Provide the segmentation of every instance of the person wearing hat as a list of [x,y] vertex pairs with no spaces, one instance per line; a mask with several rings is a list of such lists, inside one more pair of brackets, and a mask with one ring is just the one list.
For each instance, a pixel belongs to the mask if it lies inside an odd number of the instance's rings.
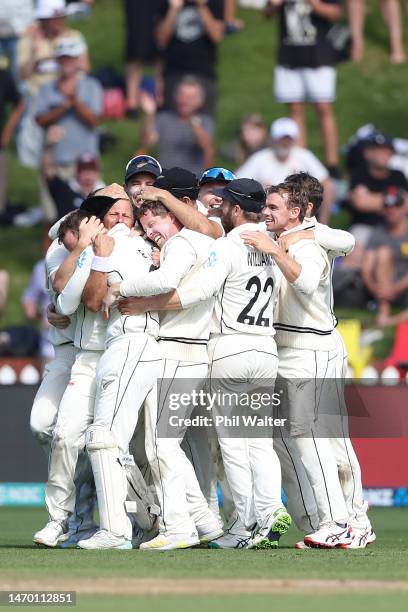
[[221,167],[211,167],[204,171],[199,180],[199,190],[197,203],[200,211],[207,216],[210,215],[211,218],[219,218],[220,212],[221,198],[220,198],[214,194],[214,189],[221,188],[236,178],[235,174],[229,170]]
[[354,254],[357,262],[362,260],[362,254],[370,239],[375,227],[384,227],[384,194],[390,189],[401,190],[408,193],[408,182],[405,176],[401,171],[390,168],[390,162],[394,152],[394,148],[392,140],[384,134],[375,130],[362,141],[364,163],[356,167],[351,175],[349,200],[352,213],[351,233],[355,236],[358,248]]
[[81,70],[89,71],[89,61],[86,44],[82,34],[78,31],[68,28],[66,24],[67,11],[64,0],[38,0],[35,12],[35,21],[20,39],[17,46],[17,62],[21,79],[27,84],[30,95],[35,96],[43,83],[55,79],[58,75],[58,67],[54,52],[61,38],[69,38],[82,44],[81,54],[79,59]]
[[282,117],[272,122],[270,130],[270,146],[259,151],[250,156],[246,162],[236,171],[237,177],[245,177],[249,176],[260,182],[265,186],[280,184],[289,175],[301,170],[315,176],[322,184],[324,188],[324,198],[320,213],[320,220],[324,223],[328,223],[333,194],[332,184],[327,170],[314,154],[309,150],[298,145],[299,135],[299,128],[295,121],[290,118]]
[[149,185],[153,185],[155,181],[162,173],[162,166],[154,157],[147,155],[138,155],[131,158],[127,164],[125,171],[124,188],[136,207],[138,204],[138,196],[141,189]]
[[188,170],[178,167],[163,170],[162,174],[158,177],[152,186],[144,187],[138,191],[137,200],[141,203],[144,201],[160,201],[178,220],[183,226],[191,230],[204,234],[215,239],[222,235],[223,229],[218,221],[208,217],[200,209],[198,198],[200,188],[197,176]]
[[[55,430],[55,438],[50,457],[48,482],[46,489],[46,501],[50,519],[45,528],[35,534],[34,541],[53,547],[68,537],[68,519],[75,503],[75,491],[74,476],[80,450],[83,446],[85,431],[93,420],[96,389],[95,374],[98,362],[105,349],[106,325],[97,306],[98,291],[105,295],[107,288],[106,274],[92,269],[94,257],[108,257],[113,250],[114,242],[112,236],[100,231],[100,226],[95,222],[96,230],[92,236],[92,243],[84,251],[81,243],[68,254],[62,247],[56,257],[60,258],[59,266],[53,270],[53,289],[58,293],[57,308],[59,314],[70,316],[77,312],[74,334],[74,346],[78,349],[71,372],[71,378],[60,402]],[[115,231],[115,227],[132,229],[134,222],[133,207],[123,187],[117,184],[112,184],[99,190],[84,201],[80,209],[100,219],[107,230]],[[146,249],[145,243],[141,239],[140,248]],[[142,261],[149,259],[143,250]],[[75,406],[75,418],[72,418],[72,406]]]
[[[219,394],[248,392],[249,383],[244,390],[236,381],[245,380],[265,380],[268,393],[272,393],[278,365],[277,352],[274,339],[274,306],[280,282],[280,275],[271,258],[266,258],[243,243],[240,233],[258,231],[266,196],[262,185],[254,179],[234,179],[214,192],[222,199],[222,222],[227,234],[214,242],[206,260],[192,278],[178,287],[177,292],[139,299],[138,308],[142,311],[155,307],[161,310],[188,309],[215,297],[213,324],[208,349],[211,377],[215,389]],[[227,479],[242,528],[238,532],[231,529],[208,545],[212,548],[276,547],[278,535],[286,532],[292,521],[282,504],[280,463],[273,448],[272,434],[255,440],[243,429],[229,430],[227,421],[224,428],[216,426]],[[233,416],[216,402],[212,412],[215,424],[226,415]]]

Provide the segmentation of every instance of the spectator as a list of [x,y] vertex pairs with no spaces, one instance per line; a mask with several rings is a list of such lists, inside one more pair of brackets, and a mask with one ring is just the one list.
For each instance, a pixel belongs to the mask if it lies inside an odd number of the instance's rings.
[[324,190],[323,202],[320,210],[319,219],[322,223],[328,223],[333,192],[331,180],[326,169],[310,150],[297,146],[297,141],[299,137],[299,128],[295,121],[289,118],[281,118],[274,121],[271,126],[271,145],[253,154],[236,172],[238,178],[253,178],[266,186],[279,184],[289,175],[301,171],[307,172],[316,178],[322,183]]
[[257,113],[252,113],[245,116],[241,121],[240,128],[239,141],[232,142],[221,147],[220,154],[232,162],[237,166],[242,164],[254,153],[266,147],[268,143],[268,132],[267,127],[261,115]]
[[407,193],[393,188],[388,188],[387,192],[384,197],[384,214],[385,226],[375,228],[369,240],[366,253],[363,260],[362,275],[366,286],[378,304],[378,321],[385,325],[390,315],[391,305],[398,305],[408,308],[408,221],[407,214],[408,206]]
[[400,189],[408,193],[408,182],[403,173],[397,170],[390,169],[390,162],[394,150],[392,140],[376,130],[370,134],[363,144],[362,152],[364,164],[357,164],[351,176],[350,187],[350,204],[352,211],[352,224],[351,231],[356,239],[356,252],[354,256],[360,258],[362,251],[367,244],[375,227],[384,225],[384,195],[388,189]]
[[216,80],[217,44],[222,40],[224,32],[224,0],[161,0],[160,9],[160,19],[156,31],[159,48],[163,50],[164,99],[166,108],[174,108],[173,96],[176,86],[181,78],[186,75],[193,75],[200,79],[205,91],[205,111],[213,115],[215,109],[216,95]]
[[[380,0],[383,17],[389,31],[390,47],[391,52],[390,57],[391,63],[399,64],[405,62],[405,55],[403,43],[401,14],[399,0]],[[348,12],[350,28],[352,33],[352,48],[351,52],[352,58],[355,62],[359,62],[363,59],[364,49],[364,25],[366,9],[366,4],[365,0],[348,0]]]
[[[47,318],[47,309],[50,303],[48,291],[46,287],[45,260],[43,258],[34,265],[29,283],[22,296],[22,307],[27,318],[31,321],[41,321],[40,353],[40,357],[46,360],[52,359],[54,355],[52,344],[48,341],[48,334],[49,324]],[[48,236],[48,226],[44,232],[43,241],[43,253],[45,254],[51,242]]]
[[[60,127],[62,136],[53,147],[53,156],[57,175],[66,180],[74,177],[76,160],[86,153],[95,158],[99,157],[99,144],[96,126],[102,113],[103,97],[101,86],[97,80],[81,72],[81,58],[84,48],[83,42],[69,38],[61,40],[55,51],[55,55],[58,61],[60,72],[58,79],[41,86],[38,96],[36,118],[39,125],[45,129],[55,126]],[[47,210],[48,220],[55,219],[55,210]]]
[[20,39],[17,50],[17,59],[21,79],[26,81],[28,90],[31,95],[36,95],[41,84],[56,79],[58,75],[58,64],[55,57],[55,50],[59,43],[61,38],[65,39],[70,38],[81,43],[80,68],[87,72],[89,68],[89,63],[86,44],[81,33],[66,27],[66,9],[64,0],[39,0],[35,14],[37,20]]
[[145,63],[149,64],[158,62],[158,51],[154,33],[158,18],[160,5],[160,0],[124,0],[125,8],[126,50],[126,76],[127,114],[127,118],[136,118],[138,115],[138,110],[140,103],[140,87],[143,74],[143,67]]
[[99,160],[90,154],[84,154],[77,159],[75,165],[75,176],[67,180],[62,179],[58,175],[54,164],[52,151],[54,130],[60,130],[56,126],[50,128],[47,133],[47,143],[45,149],[43,161],[43,172],[46,183],[51,196],[56,205],[57,211],[56,217],[59,219],[80,206],[85,198],[92,192],[105,186],[104,182],[101,179]]
[[332,106],[335,99],[336,80],[335,51],[327,35],[334,22],[341,18],[342,12],[341,0],[269,0],[267,6],[267,15],[278,13],[280,22],[278,58],[275,70],[274,85],[275,96],[278,102],[289,104],[290,115],[298,124],[300,131],[300,145],[306,147],[305,102],[310,101],[315,107],[318,117],[322,139],[324,146],[326,163],[333,178],[338,178],[338,142],[336,121]]
[[[0,67],[0,214],[4,212],[6,201],[6,162],[4,150],[10,142],[13,133],[20,117],[23,111],[23,100],[18,92],[10,71]],[[6,121],[6,107],[11,104],[12,110]]]
[[12,75],[17,84],[19,77],[17,62],[17,44],[20,37],[27,27],[33,21],[34,13],[33,0],[2,0],[0,4],[0,58],[2,54],[7,57]]
[[199,81],[193,77],[184,77],[178,84],[175,97],[176,107],[174,111],[170,110],[159,112],[156,117],[156,105],[152,97],[146,94],[142,96],[142,105],[146,115],[143,127],[143,144],[146,149],[158,144],[158,159],[163,167],[168,168],[176,165],[189,170],[198,176],[204,169],[212,165],[214,150],[213,142],[214,128],[214,123],[211,117],[201,112],[204,101],[204,93],[203,88]]

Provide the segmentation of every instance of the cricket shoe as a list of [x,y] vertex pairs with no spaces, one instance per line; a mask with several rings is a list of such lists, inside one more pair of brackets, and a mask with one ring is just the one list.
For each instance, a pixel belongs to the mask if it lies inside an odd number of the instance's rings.
[[91,550],[111,549],[122,550],[128,550],[132,549],[132,541],[127,539],[123,536],[117,536],[106,530],[98,530],[90,539],[83,539],[79,541],[77,547],[82,549]]
[[188,548],[198,546],[200,541],[196,533],[194,533],[183,535],[165,535],[164,533],[160,533],[154,538],[147,542],[141,543],[138,550],[159,551],[163,551]]
[[221,537],[224,533],[224,531],[219,525],[217,521],[216,521],[202,525],[196,525],[196,527],[200,543],[201,544],[207,544],[211,541]]
[[37,544],[42,545],[49,547],[55,547],[69,538],[68,525],[68,521],[64,521],[50,520],[44,528],[34,534],[33,538],[33,542]]
[[251,532],[245,528],[236,513],[230,522],[228,527],[224,534],[220,537],[208,543],[208,548],[215,549],[245,549],[251,537]]
[[247,546],[247,549],[255,549],[259,550],[264,549],[277,549],[280,537],[288,531],[292,523],[292,520],[285,508],[280,508],[271,515],[260,526],[255,529]]
[[79,541],[89,539],[95,535],[99,528],[95,525],[88,528],[85,528],[78,531],[69,531],[69,535],[68,539],[61,544],[61,548],[76,548]]
[[345,549],[364,549],[367,545],[372,544],[376,540],[376,536],[374,532],[371,527],[363,529],[353,529],[354,537],[350,539],[349,543],[344,543],[340,545],[340,548]]
[[350,526],[347,524],[341,524],[334,522],[328,524],[323,526],[316,532],[305,536],[304,541],[305,544],[313,548],[332,548],[339,547],[343,544],[349,544],[354,536]]

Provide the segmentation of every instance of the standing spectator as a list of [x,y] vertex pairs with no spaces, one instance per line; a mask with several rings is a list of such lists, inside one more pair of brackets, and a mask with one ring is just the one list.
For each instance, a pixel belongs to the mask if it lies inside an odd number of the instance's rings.
[[366,140],[363,150],[364,165],[357,165],[351,176],[350,187],[350,204],[352,212],[352,225],[351,230],[356,240],[356,255],[361,259],[362,251],[367,245],[375,227],[384,225],[384,194],[391,188],[408,192],[408,182],[403,173],[397,170],[390,169],[390,162],[394,150],[392,140],[378,132],[373,132]]
[[[405,62],[405,53],[403,43],[401,13],[399,0],[380,0],[383,17],[389,31],[390,47],[390,62],[397,64]],[[366,8],[366,0],[348,0],[348,12],[350,28],[352,33],[352,58],[355,62],[359,62],[363,59],[364,49],[364,27]]]
[[27,27],[33,21],[34,15],[34,11],[33,0],[1,0],[0,5],[0,57],[3,55],[7,57],[12,74],[16,84],[19,78],[17,63],[17,45],[19,38]]
[[5,270],[0,270],[0,317],[1,317],[5,309],[6,304],[7,300],[9,284],[9,273]]
[[362,274],[366,286],[378,303],[378,320],[381,324],[385,324],[391,312],[391,304],[408,307],[408,233],[407,200],[406,193],[390,187],[384,197],[384,214],[385,226],[375,228],[368,243],[366,253],[363,259]]
[[158,44],[163,53],[164,99],[166,108],[171,108],[173,104],[173,97],[176,86],[181,78],[186,75],[193,75],[200,79],[206,94],[205,112],[214,113],[216,98],[216,79],[217,45],[223,38],[224,30],[224,0],[161,0],[160,12],[161,18],[156,31]]
[[297,124],[292,118],[281,118],[274,121],[271,126],[271,145],[253,154],[236,172],[238,178],[251,178],[257,180],[265,186],[276,185],[282,182],[289,175],[303,170],[318,179],[324,188],[323,202],[319,214],[319,221],[327,223],[330,216],[330,209],[333,197],[332,183],[327,170],[312,152],[297,145],[299,137],[299,129]]
[[166,168],[177,166],[189,170],[196,175],[200,175],[204,169],[212,165],[214,150],[213,142],[214,128],[214,123],[211,117],[201,112],[204,102],[204,93],[203,88],[199,81],[192,77],[185,77],[178,84],[175,97],[176,107],[174,111],[170,110],[162,111],[156,115],[156,106],[153,98],[147,95],[143,96],[142,105],[146,115],[143,127],[143,144],[146,149],[158,144],[158,158],[162,166]]
[[317,112],[327,165],[331,176],[338,177],[338,142],[336,120],[332,106],[335,99],[336,85],[335,52],[327,35],[334,22],[341,18],[342,8],[340,0],[268,0],[267,15],[278,13],[280,25],[279,30],[279,44],[277,64],[275,69],[274,90],[277,101],[289,105],[290,115],[298,124],[300,131],[300,145],[306,147],[305,102],[309,101],[313,104]]
[[138,115],[138,110],[140,103],[140,87],[143,74],[143,68],[144,64],[158,63],[158,51],[156,42],[154,32],[158,19],[161,0],[124,0],[125,8],[126,50],[126,76],[127,114],[127,118],[136,118]]
[[[10,71],[0,67],[0,213],[4,212],[6,201],[6,162],[4,150],[8,145],[20,117],[23,111],[23,102],[13,79]],[[11,104],[12,110],[6,121],[6,107]]]
[[[42,128],[47,129],[53,126],[58,126],[62,131],[62,136],[53,147],[53,154],[57,175],[66,180],[74,176],[76,160],[84,154],[89,154],[95,158],[99,157],[99,142],[96,127],[102,113],[103,97],[101,86],[97,80],[81,72],[81,58],[84,49],[83,42],[69,38],[61,40],[55,52],[55,56],[58,61],[60,72],[59,78],[49,83],[42,85],[38,93],[36,118],[38,123]],[[49,220],[55,219],[55,210],[46,210]]]

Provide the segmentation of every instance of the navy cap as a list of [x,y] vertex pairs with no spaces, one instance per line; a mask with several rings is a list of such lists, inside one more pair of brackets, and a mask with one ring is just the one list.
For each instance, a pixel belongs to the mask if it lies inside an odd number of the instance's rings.
[[261,184],[253,179],[240,178],[242,179],[236,179],[230,182],[222,188],[214,189],[214,194],[232,203],[237,204],[245,211],[259,213],[265,206],[266,198],[266,194]]
[[125,184],[133,176],[137,174],[147,173],[152,175],[157,178],[162,172],[162,168],[160,164],[154,157],[147,155],[138,155],[133,158],[127,163],[125,177]]
[[198,180],[197,176],[193,173],[185,169],[178,167],[175,167],[163,170],[163,174],[159,175],[154,183],[155,187],[169,191],[174,197],[179,198],[187,196],[193,200],[197,199],[199,191]]

